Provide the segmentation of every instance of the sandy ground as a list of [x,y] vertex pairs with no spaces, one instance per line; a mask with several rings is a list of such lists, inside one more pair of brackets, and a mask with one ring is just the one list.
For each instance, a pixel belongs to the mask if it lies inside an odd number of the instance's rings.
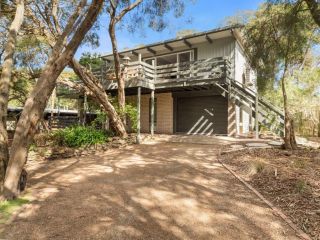
[[216,155],[220,146],[174,143],[163,143],[151,145],[130,146],[125,149],[114,149],[88,157],[74,158],[53,161],[39,166],[30,165],[29,193],[34,196],[35,200],[25,206],[9,225],[5,227],[1,237],[7,239],[153,239],[188,239],[192,240],[201,239],[291,239],[297,239],[295,233],[262,202],[239,182],[216,161]]

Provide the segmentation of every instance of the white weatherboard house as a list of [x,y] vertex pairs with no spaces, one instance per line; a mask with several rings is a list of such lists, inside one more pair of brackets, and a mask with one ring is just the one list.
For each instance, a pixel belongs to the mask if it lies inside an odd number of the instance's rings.
[[[126,91],[127,101],[138,103],[141,128],[141,132],[152,132],[170,134],[180,134],[227,135],[232,136],[247,133],[257,125],[255,121],[256,109],[258,109],[258,121],[268,126],[268,118],[270,111],[276,115],[279,123],[284,121],[282,112],[261,98],[257,98],[256,91],[256,76],[250,65],[245,53],[239,26],[230,26],[190,35],[120,52],[126,84]],[[105,65],[95,70],[95,74],[101,79],[107,92],[117,94],[117,87],[112,68],[113,54],[103,56]]]

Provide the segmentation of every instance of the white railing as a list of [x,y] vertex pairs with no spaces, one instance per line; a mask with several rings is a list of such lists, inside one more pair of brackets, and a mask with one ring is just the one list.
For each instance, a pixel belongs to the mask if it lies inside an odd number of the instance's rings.
[[[227,76],[230,72],[230,62],[225,58],[210,58],[208,59],[198,60],[194,61],[170,64],[158,66],[153,66],[144,62],[139,61],[131,62],[126,65],[122,65],[123,76],[126,81],[138,81],[136,80],[147,82],[154,84],[161,84],[172,81],[176,80],[201,79],[201,80],[208,79],[214,79],[223,78]],[[113,67],[108,67],[104,66],[103,68],[94,70],[93,71],[96,77],[100,79],[106,88],[116,88],[115,76]]]

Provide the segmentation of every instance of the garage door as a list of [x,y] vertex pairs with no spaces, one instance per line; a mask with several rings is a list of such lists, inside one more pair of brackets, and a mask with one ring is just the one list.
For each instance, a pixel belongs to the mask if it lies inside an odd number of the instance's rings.
[[217,134],[227,134],[227,121],[228,117],[227,112],[227,99],[221,96],[202,96],[200,97],[183,97],[177,98],[177,105],[176,132],[191,134],[200,134],[204,135]]

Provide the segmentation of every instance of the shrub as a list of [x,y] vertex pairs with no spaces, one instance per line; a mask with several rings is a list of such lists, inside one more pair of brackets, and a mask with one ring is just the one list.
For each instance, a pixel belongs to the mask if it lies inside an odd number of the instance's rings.
[[126,104],[125,108],[126,114],[128,117],[131,123],[131,127],[134,132],[138,131],[137,130],[137,108],[133,105],[129,103],[127,104]]
[[309,190],[308,183],[304,180],[302,179],[298,179],[295,184],[295,188],[296,192],[301,194],[302,193],[308,192]]
[[106,113],[104,112],[99,111],[97,114],[97,117],[91,122],[91,126],[92,126],[97,129],[103,129],[106,122],[107,116],[106,118]]
[[61,146],[74,147],[78,147],[92,145],[105,142],[106,141],[108,136],[107,135],[104,131],[95,129],[94,127],[76,126],[72,126],[74,127],[70,127],[56,131],[53,134],[53,140],[55,144]]

